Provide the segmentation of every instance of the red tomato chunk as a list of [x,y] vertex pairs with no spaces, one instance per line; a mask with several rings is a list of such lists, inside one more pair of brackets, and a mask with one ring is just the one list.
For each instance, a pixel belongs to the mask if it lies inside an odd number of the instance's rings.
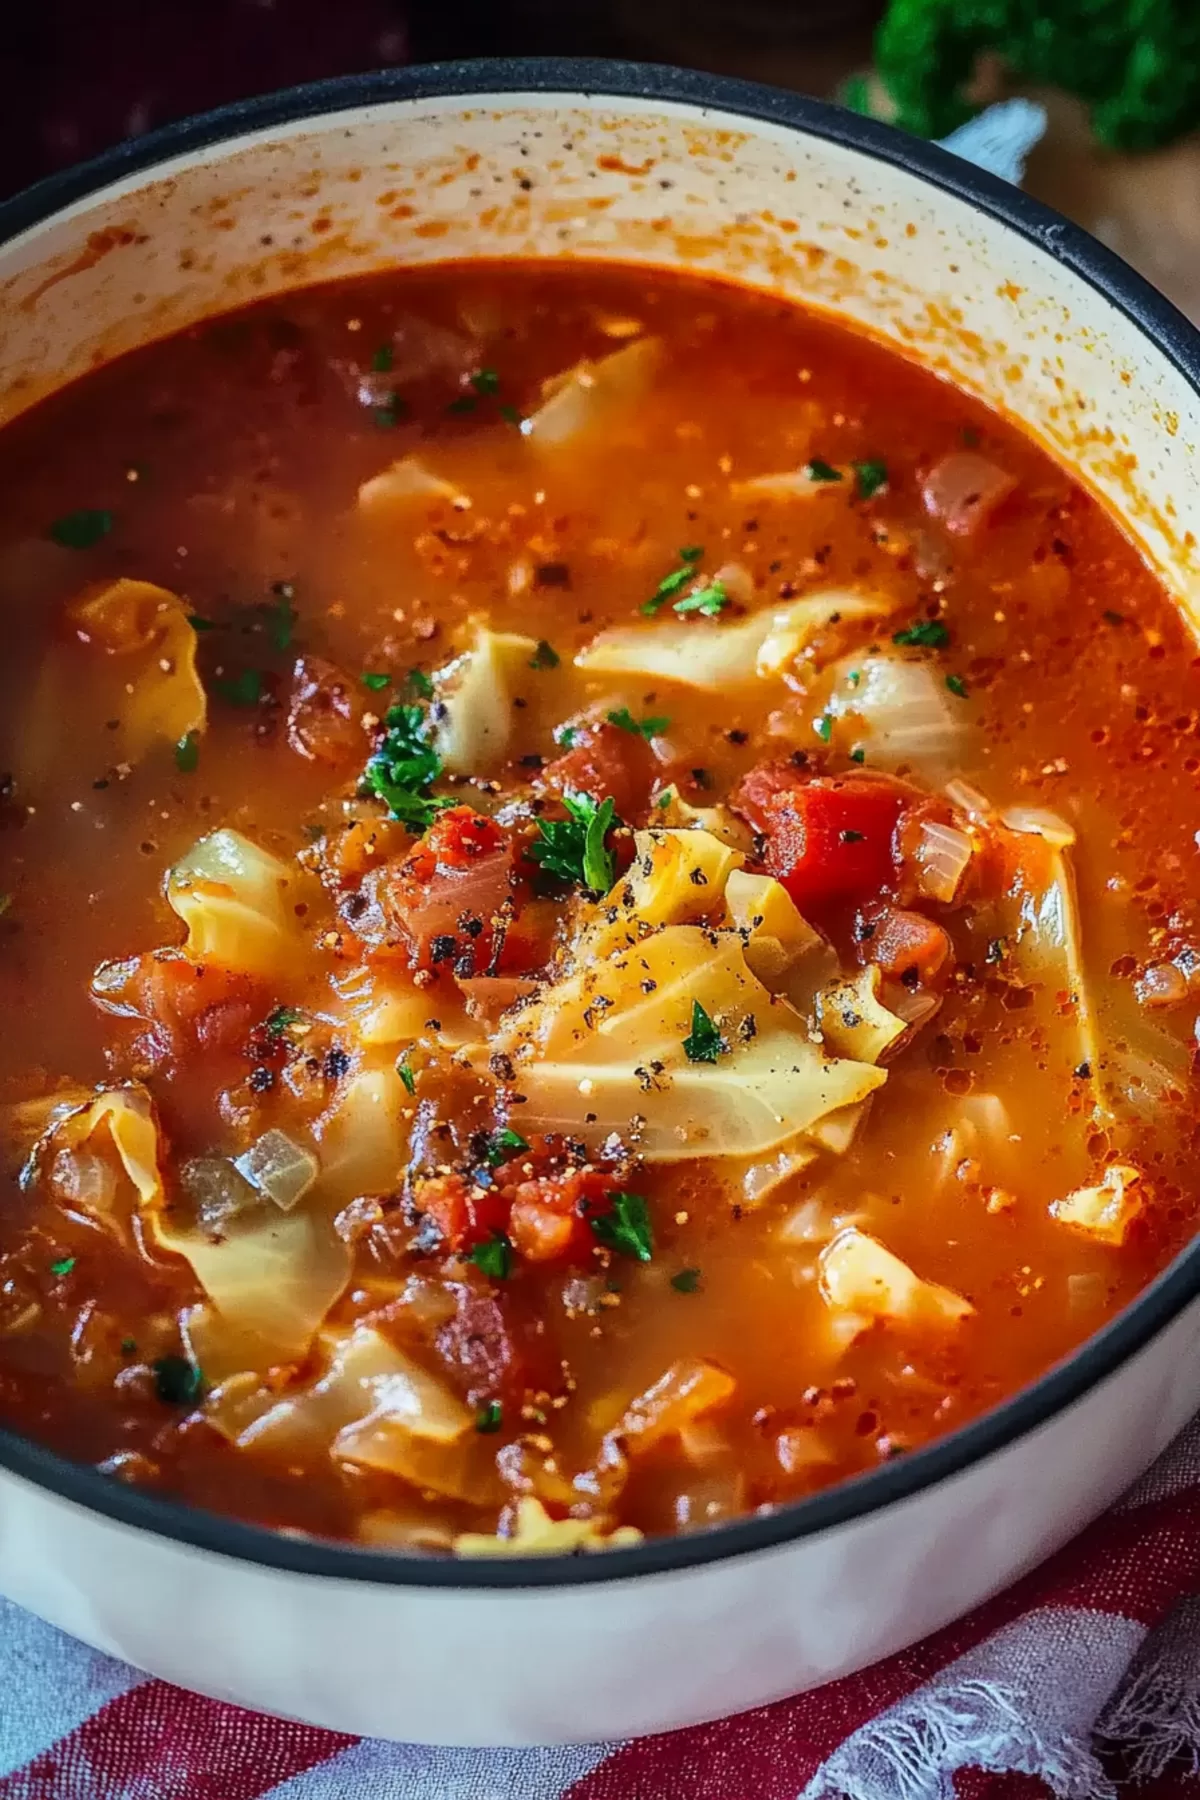
[[909,790],[885,776],[806,777],[786,763],[769,763],[754,770],[745,778],[734,804],[765,841],[764,865],[782,884],[801,911],[821,909],[836,901],[863,898],[889,885],[895,877],[894,835]]

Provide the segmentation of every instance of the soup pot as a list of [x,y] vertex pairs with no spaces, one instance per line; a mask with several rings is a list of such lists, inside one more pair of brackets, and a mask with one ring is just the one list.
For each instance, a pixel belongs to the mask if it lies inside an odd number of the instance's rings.
[[[611,63],[529,61],[451,65],[334,81],[247,103],[135,140],[0,207],[0,422],[115,354],[261,296],[405,263],[493,256],[623,260],[735,280],[822,308],[1008,413],[1105,500],[1193,618],[1198,600],[1200,340],[1168,304],[1097,243],[1029,198],[933,147],[825,104],[732,80]],[[623,1737],[724,1715],[847,1674],[941,1627],[1036,1564],[1110,1503],[1178,1432],[1200,1396],[1200,1247],[1193,1246],[1104,1331],[1032,1387],[942,1441],[805,1501],[693,1534],[584,1557],[450,1560],[377,1552],[250,1527],[123,1484],[0,1431],[0,1590],[99,1649],[203,1693],[351,1732],[434,1742],[520,1744]]]

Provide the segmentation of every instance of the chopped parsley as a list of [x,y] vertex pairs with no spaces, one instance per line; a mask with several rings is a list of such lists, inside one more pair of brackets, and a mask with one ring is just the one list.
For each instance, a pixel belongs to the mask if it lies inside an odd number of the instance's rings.
[[500,418],[518,430],[522,430],[524,422],[518,407],[509,403],[502,403],[497,410]]
[[886,464],[879,460],[868,460],[852,464],[856,480],[856,487],[859,497],[865,501],[870,499],[888,484],[888,472]]
[[710,617],[716,616],[730,603],[728,595],[721,581],[714,581],[674,603],[673,611],[679,616],[699,614]]
[[636,720],[628,708],[623,707],[606,713],[608,722],[633,735],[642,737],[648,741],[666,731],[670,727],[671,720],[664,716],[654,716]]
[[214,687],[217,694],[232,705],[243,707],[254,707],[261,700],[263,689],[262,674],[256,669],[246,669],[236,677],[215,681]]
[[950,634],[943,621],[936,620],[922,620],[893,634],[893,642],[900,646],[943,648],[950,642]]
[[196,631],[203,632],[218,629],[217,622],[197,614],[188,614],[188,622]]
[[390,707],[384,718],[384,735],[365,767],[363,780],[366,791],[383,800],[392,816],[416,832],[425,831],[438,812],[453,802],[431,797],[428,791],[442,771],[442,760],[427,738],[427,716],[420,706],[399,704]]
[[615,858],[605,843],[606,835],[616,822],[615,802],[610,796],[599,804],[587,794],[565,794],[562,801],[569,817],[561,821],[538,819],[539,837],[530,845],[529,854],[546,873],[565,881],[578,883],[594,895],[604,894],[612,887],[615,877]]
[[293,603],[295,595],[294,585],[289,581],[278,581],[271,587],[276,603],[269,609],[268,632],[274,648],[281,653],[290,649],[297,613]]
[[478,396],[472,393],[464,393],[449,403],[446,408],[447,413],[454,415],[464,415],[473,413],[478,405]]
[[945,684],[948,690],[956,696],[964,699],[968,697],[968,691],[964,679],[956,674],[948,674],[945,679]]
[[126,1337],[121,1340],[120,1347],[122,1353],[128,1355],[136,1353],[138,1346],[136,1340],[131,1337]]
[[841,471],[822,459],[813,458],[805,466],[805,473],[811,482],[839,482],[844,478]]
[[508,1156],[529,1149],[529,1144],[519,1133],[508,1126],[498,1129],[489,1135],[483,1157],[488,1166],[494,1168],[504,1161]]
[[670,1285],[678,1292],[685,1294],[695,1293],[700,1288],[700,1269],[693,1267],[689,1267],[681,1270],[671,1278]]
[[428,674],[417,668],[408,671],[407,684],[411,691],[419,697],[428,700],[434,698],[434,685]]
[[397,393],[392,393],[372,408],[372,415],[375,425],[380,429],[392,429],[398,424],[407,411],[407,404]]
[[113,516],[110,510],[83,508],[64,515],[54,520],[47,529],[47,536],[61,547],[78,550],[90,549],[110,533],[113,523]]
[[204,1378],[201,1370],[183,1356],[169,1355],[154,1361],[151,1365],[154,1374],[157,1397],[164,1403],[178,1405],[192,1404],[202,1396],[204,1389]]
[[360,679],[363,685],[371,691],[378,692],[390,685],[391,677],[387,672],[363,672]]
[[177,769],[182,773],[192,773],[197,769],[199,757],[199,731],[192,728],[176,742],[174,753]]
[[500,378],[498,372],[491,368],[483,368],[472,374],[469,378],[471,385],[479,395],[493,395],[498,392],[500,385]]
[[814,731],[823,742],[828,743],[831,738],[833,723],[832,716],[824,712],[814,722]]
[[503,1420],[503,1410],[501,1402],[497,1399],[490,1399],[477,1411],[475,1427],[478,1432],[484,1434],[496,1433],[501,1427]]
[[681,565],[669,572],[659,584],[653,595],[641,605],[643,615],[652,616],[659,611],[666,601],[679,593],[686,583],[694,577],[695,571],[694,566],[703,556],[703,546],[687,546],[679,551]]
[[699,1000],[693,1000],[691,1031],[683,1040],[683,1049],[688,1060],[697,1063],[715,1063],[728,1049],[719,1029]]
[[407,1059],[403,1058],[397,1062],[396,1067],[397,1073],[407,1091],[411,1095],[415,1095],[416,1087],[416,1079],[415,1074]]
[[529,667],[536,670],[551,669],[560,666],[561,658],[548,641],[540,638],[537,643],[534,653],[529,662]]
[[578,733],[577,728],[568,725],[558,728],[554,734],[556,743],[563,747],[569,749],[574,747]]
[[281,1005],[273,1010],[266,1022],[265,1029],[268,1037],[278,1040],[284,1036],[291,1028],[302,1020],[303,1012],[299,1009]]
[[389,341],[379,345],[373,353],[371,361],[371,369],[378,373],[386,373],[392,371],[394,360],[394,353],[393,346]]
[[510,1239],[504,1234],[497,1232],[488,1239],[478,1244],[470,1251],[468,1259],[486,1275],[495,1280],[506,1280],[511,1273],[513,1249]]
[[614,1194],[610,1212],[592,1216],[590,1222],[593,1233],[603,1246],[638,1261],[650,1262],[653,1250],[653,1234],[646,1199],[641,1195],[624,1191]]
[[57,1277],[64,1277],[70,1274],[76,1265],[76,1258],[72,1256],[66,1256],[50,1264],[50,1272]]
[[841,843],[848,844],[858,843],[864,841],[865,833],[851,828],[846,828],[839,833]]
[[850,760],[858,764],[864,764],[866,752],[864,748],[860,747],[856,747],[849,752]]
[[676,796],[675,791],[673,787],[669,787],[660,794],[655,802],[656,807],[661,810],[667,810],[671,805]]

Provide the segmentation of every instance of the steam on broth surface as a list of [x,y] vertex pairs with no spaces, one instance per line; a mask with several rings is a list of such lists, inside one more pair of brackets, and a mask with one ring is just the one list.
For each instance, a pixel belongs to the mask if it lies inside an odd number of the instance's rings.
[[1195,1229],[1196,654],[1162,588],[1096,501],[1011,426],[892,353],[802,311],[735,288],[623,268],[472,263],[302,292],[211,323],[93,373],[0,434],[0,590],[5,610],[0,1063],[6,1139],[0,1231],[0,1419],[75,1458],[214,1510],[381,1547],[580,1549],[701,1526],[805,1495],[945,1434],[1045,1371],[1129,1301]]

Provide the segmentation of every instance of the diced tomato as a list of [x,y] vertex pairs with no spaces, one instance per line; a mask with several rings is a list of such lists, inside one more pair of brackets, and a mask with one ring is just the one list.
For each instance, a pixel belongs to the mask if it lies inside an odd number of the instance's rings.
[[508,943],[519,904],[527,892],[517,869],[515,840],[492,820],[462,805],[441,813],[409,855],[368,871],[359,890],[341,903],[348,924],[360,939],[376,951],[402,953],[414,967],[436,970],[442,968],[467,976],[489,972],[500,944],[499,967],[507,974],[536,964],[520,963],[517,938],[510,953]]
[[545,766],[538,779],[538,786],[561,795],[568,792],[585,793],[597,801],[612,797],[618,816],[631,823],[645,811],[657,766],[650,747],[642,737],[605,722],[580,727],[576,743],[563,755]]
[[788,763],[770,763],[749,772],[735,798],[735,807],[765,839],[764,863],[769,873],[778,878],[800,910],[819,910],[838,900],[862,899],[889,886],[895,878],[894,838],[900,813],[911,791],[885,775],[807,778]]
[[241,1046],[269,1008],[267,990],[253,976],[210,964],[194,962],[181,955],[151,954],[140,959],[138,973],[131,983],[131,996],[140,1015],[156,1026],[182,1050],[190,1043],[206,1049],[228,1049]]
[[530,1262],[552,1261],[585,1257],[596,1241],[590,1225],[590,1218],[609,1211],[615,1183],[611,1177],[594,1170],[579,1170],[545,1175],[522,1181],[513,1189],[509,1233],[517,1250]]
[[418,1181],[414,1190],[413,1203],[416,1210],[435,1225],[442,1245],[451,1253],[463,1253],[508,1227],[509,1199],[496,1186],[484,1187],[457,1172]]
[[953,952],[951,940],[942,926],[918,912],[881,904],[864,908],[858,923],[857,935],[863,960],[877,965],[883,975],[925,987],[934,983],[951,967]]

